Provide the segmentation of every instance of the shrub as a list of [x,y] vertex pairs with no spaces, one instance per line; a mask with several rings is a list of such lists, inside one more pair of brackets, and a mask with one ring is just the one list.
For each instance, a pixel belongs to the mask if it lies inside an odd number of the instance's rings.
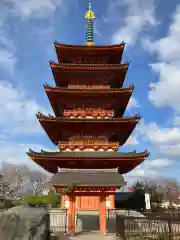
[[19,200],[12,200],[13,207],[14,206],[20,206],[21,205],[21,201]]
[[54,205],[58,205],[59,203],[59,199],[60,199],[59,195],[53,192],[51,192],[47,195],[42,195],[40,196],[32,195],[24,197],[23,202],[25,204],[27,204],[33,206],[43,206]]
[[34,206],[39,205],[43,204],[42,203],[42,197],[40,196],[31,195],[29,196],[25,196],[23,200],[23,203]]

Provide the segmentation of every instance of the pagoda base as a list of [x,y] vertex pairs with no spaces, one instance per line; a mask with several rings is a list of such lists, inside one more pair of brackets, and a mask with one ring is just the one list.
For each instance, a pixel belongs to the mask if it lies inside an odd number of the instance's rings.
[[[92,170],[72,169],[60,169],[60,172],[56,173],[52,178],[51,183],[55,190],[62,193],[62,203],[61,207],[68,209],[68,232],[72,235],[75,231],[75,217],[78,210],[83,210],[87,211],[92,210],[98,211],[99,215],[100,231],[101,233],[106,234],[107,231],[106,226],[106,215],[107,209],[111,209],[114,208],[114,195],[117,189],[118,189],[125,184],[123,177],[119,173],[117,169],[97,169]],[[68,191],[63,191],[69,186]]]

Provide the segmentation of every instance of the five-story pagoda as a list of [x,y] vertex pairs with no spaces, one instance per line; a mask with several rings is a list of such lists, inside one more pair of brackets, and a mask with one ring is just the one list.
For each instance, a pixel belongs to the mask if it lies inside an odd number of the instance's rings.
[[89,3],[89,8],[84,18],[88,19],[86,34],[86,45],[84,46],[62,44],[54,42],[58,60],[58,63],[51,61],[50,65],[55,80],[56,86],[45,85],[44,88],[54,111],[55,116],[46,116],[40,113],[37,114],[37,118],[53,143],[58,146],[59,151],[51,152],[42,151],[38,153],[31,150],[27,153],[31,159],[48,171],[54,174],[52,178],[52,184],[58,189],[62,188],[70,184],[75,184],[71,194],[62,198],[62,207],[69,208],[69,230],[74,233],[74,225],[75,209],[95,209],[100,211],[100,231],[106,233],[106,208],[114,208],[114,192],[125,183],[121,175],[130,171],[140,164],[150,154],[146,151],[140,153],[132,152],[126,153],[118,152],[118,150],[128,139],[140,119],[139,115],[128,117],[123,116],[134,88],[133,84],[127,88],[123,88],[123,84],[128,68],[128,63],[122,64],[121,60],[125,45],[124,41],[118,45],[104,46],[94,46],[93,23],[95,15],[91,8],[91,3]]

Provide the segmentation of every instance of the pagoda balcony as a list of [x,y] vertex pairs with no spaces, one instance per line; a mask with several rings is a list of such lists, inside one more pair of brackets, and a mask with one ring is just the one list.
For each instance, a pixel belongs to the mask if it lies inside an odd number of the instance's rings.
[[56,116],[62,116],[64,111],[64,110],[69,109],[67,110],[72,110],[75,108],[101,108],[101,109],[114,111],[115,117],[121,117],[124,113],[130,98],[134,89],[134,85],[129,86],[129,88],[113,89],[75,89],[71,89],[59,87],[51,87],[47,85],[44,86],[44,87],[52,107]]
[[45,116],[39,113],[37,117],[40,123],[48,135],[51,140],[57,145],[59,141],[67,141],[73,136],[86,136],[90,135],[95,137],[98,136],[105,136],[109,141],[118,142],[122,146],[126,141],[136,126],[140,119],[139,115],[132,117],[119,118],[111,119],[66,119],[57,117],[49,116]]
[[97,85],[68,85],[68,88],[71,89],[99,89],[97,90],[102,89],[111,89],[110,85],[99,85],[95,84]]
[[102,63],[106,64],[111,63],[117,64],[121,61],[125,45],[125,43],[123,42],[117,45],[103,46],[94,46],[90,48],[85,46],[61,44],[56,41],[54,43],[59,63]]
[[78,108],[79,109],[68,110],[64,110],[63,117],[72,118],[113,118],[114,116],[114,111],[112,110],[107,110],[101,109],[89,108],[85,109],[87,108],[82,109]]
[[109,142],[108,140],[102,139],[76,139],[67,141],[63,142],[60,142],[58,145],[60,151],[97,151],[114,151],[118,150],[120,146],[118,142]]
[[66,87],[69,85],[98,85],[103,84],[112,86],[111,87],[111,88],[116,87],[114,88],[122,87],[126,74],[128,70],[129,63],[121,64],[58,64],[52,61],[50,61],[50,66],[57,86],[62,86]]
[[54,173],[58,172],[58,168],[81,169],[104,169],[117,168],[119,169],[119,173],[123,174],[127,173],[136,167],[141,163],[149,156],[149,152],[147,150],[143,152],[138,153],[134,152],[125,153],[119,152],[50,152],[42,151],[38,153],[31,150],[29,150],[28,155],[34,162],[38,164],[42,167],[49,172]]

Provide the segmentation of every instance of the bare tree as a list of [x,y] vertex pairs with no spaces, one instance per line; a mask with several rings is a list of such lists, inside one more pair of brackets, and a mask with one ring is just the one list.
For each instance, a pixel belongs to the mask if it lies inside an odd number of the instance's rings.
[[44,194],[43,193],[43,183],[40,181],[36,181],[35,183],[34,181],[33,188],[33,194],[37,196],[40,195]]
[[1,172],[3,176],[4,186],[5,195],[9,197],[16,198],[18,198],[22,196],[27,194],[31,194],[35,193],[36,194],[40,194],[42,191],[41,183],[45,180],[47,179],[47,175],[44,174],[36,170],[30,169],[26,166],[6,163],[3,162],[0,171]]
[[176,179],[165,178],[161,179],[157,178],[157,179],[147,181],[155,188],[156,188],[157,193],[161,196],[161,199],[165,201],[169,201],[170,206],[172,206],[172,204],[176,197],[179,192],[180,186]]
[[19,194],[18,194],[23,185],[23,175],[20,168],[17,168],[16,171],[16,180],[15,182],[10,184],[10,182],[6,188],[6,195],[13,198],[17,198]]

